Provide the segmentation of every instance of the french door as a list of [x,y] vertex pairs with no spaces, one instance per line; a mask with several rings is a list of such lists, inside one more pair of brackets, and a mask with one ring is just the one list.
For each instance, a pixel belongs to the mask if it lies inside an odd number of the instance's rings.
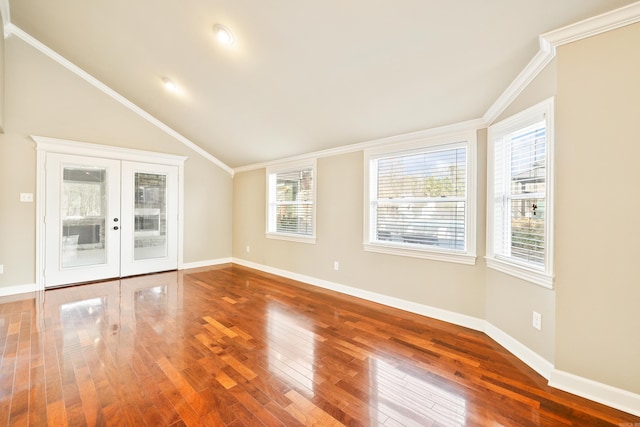
[[55,153],[46,153],[44,243],[44,286],[48,287],[176,269],[178,265],[178,167],[166,165]]

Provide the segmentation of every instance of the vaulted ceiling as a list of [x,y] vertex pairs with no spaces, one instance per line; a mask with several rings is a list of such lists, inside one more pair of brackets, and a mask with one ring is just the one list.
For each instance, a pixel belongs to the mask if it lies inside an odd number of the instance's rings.
[[[229,166],[237,167],[480,118],[538,51],[538,35],[633,2],[629,0],[462,0],[452,1],[430,0],[325,0],[321,2],[285,0],[256,1],[240,0],[9,0],[11,22]],[[218,44],[213,31],[214,24],[224,24],[234,35],[233,45]],[[168,77],[180,88],[176,93],[166,91],[160,78]]]

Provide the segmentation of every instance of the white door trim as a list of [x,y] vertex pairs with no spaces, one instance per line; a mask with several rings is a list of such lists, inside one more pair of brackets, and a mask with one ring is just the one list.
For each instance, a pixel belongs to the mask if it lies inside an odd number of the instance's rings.
[[36,290],[44,290],[44,284],[45,230],[44,226],[45,208],[45,188],[46,180],[45,173],[46,157],[47,153],[73,154],[82,156],[103,158],[119,160],[177,166],[178,172],[178,269],[182,269],[184,263],[183,258],[184,202],[184,163],[188,158],[183,156],[132,149],[96,144],[46,137],[31,135],[36,144],[37,156],[36,199],[36,268],[35,280]]

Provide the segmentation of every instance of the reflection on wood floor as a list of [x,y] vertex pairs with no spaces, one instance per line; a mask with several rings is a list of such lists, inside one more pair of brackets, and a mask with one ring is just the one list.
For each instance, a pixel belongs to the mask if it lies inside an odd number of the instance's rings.
[[305,426],[567,426],[634,425],[640,418],[546,387],[546,381],[482,333],[323,290],[237,266],[226,266],[160,274],[47,291],[30,299],[0,298],[0,425],[65,426],[123,425],[142,426]]

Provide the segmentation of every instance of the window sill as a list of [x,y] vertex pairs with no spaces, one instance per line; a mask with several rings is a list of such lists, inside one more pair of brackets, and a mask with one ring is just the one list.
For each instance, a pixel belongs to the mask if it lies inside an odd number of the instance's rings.
[[417,249],[374,243],[364,243],[363,245],[365,251],[385,254],[402,256],[448,262],[469,265],[475,265],[477,256],[464,253],[449,251],[437,251],[433,250]]
[[316,243],[316,236],[308,236],[292,234],[278,233],[274,233],[266,232],[266,238],[278,240],[282,240],[295,242],[299,243],[314,244]]
[[554,280],[553,276],[540,271],[522,266],[503,260],[493,257],[486,256],[485,259],[487,266],[492,269],[502,272],[523,280],[530,282],[548,289],[553,289],[554,285]]

